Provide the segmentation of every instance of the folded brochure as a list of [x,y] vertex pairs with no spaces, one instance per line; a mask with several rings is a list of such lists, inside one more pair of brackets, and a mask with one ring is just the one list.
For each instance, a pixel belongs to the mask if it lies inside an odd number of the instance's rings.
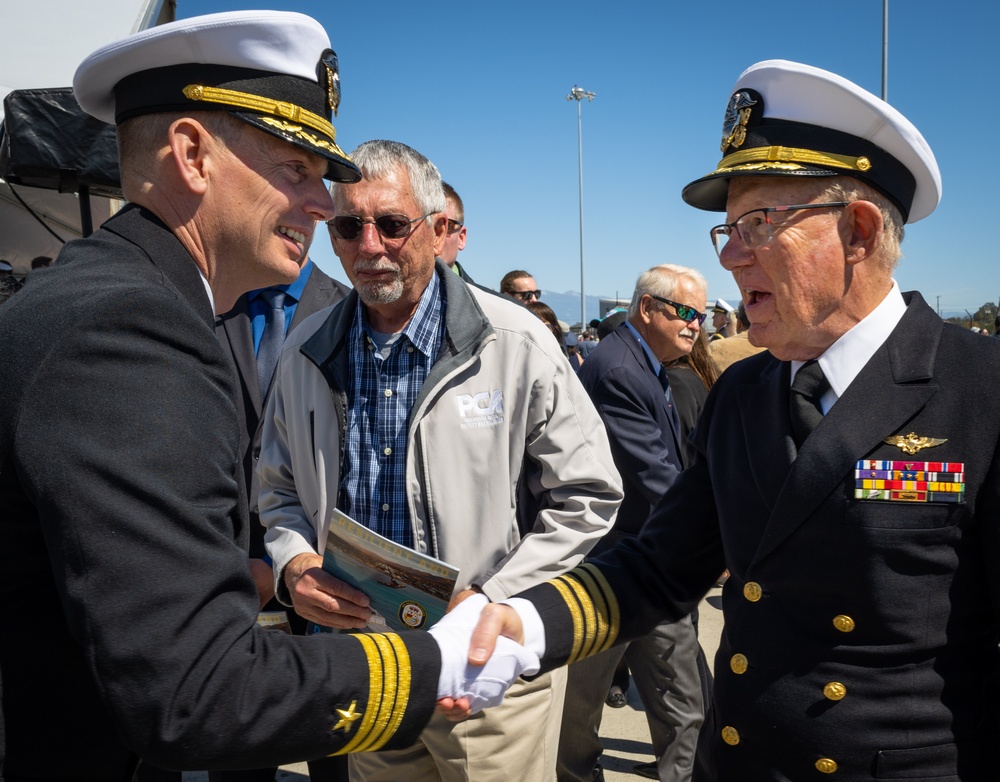
[[378,631],[399,631],[428,628],[444,616],[460,571],[445,562],[403,546],[374,532],[335,508],[332,515],[324,553],[323,568],[332,575],[348,583],[368,596],[374,613],[367,628]]

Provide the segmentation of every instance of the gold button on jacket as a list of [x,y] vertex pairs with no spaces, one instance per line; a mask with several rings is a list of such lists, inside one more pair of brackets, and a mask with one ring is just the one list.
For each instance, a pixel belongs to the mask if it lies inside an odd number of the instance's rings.
[[724,742],[732,746],[739,744],[740,740],[740,736],[737,730],[730,726],[726,726],[721,730],[721,735]]
[[745,584],[743,590],[744,597],[751,602],[756,602],[760,600],[762,596],[762,589],[759,583],[751,581]]
[[838,701],[844,698],[847,692],[846,688],[841,682],[831,682],[823,687],[824,696],[831,701]]
[[833,760],[828,758],[822,758],[816,761],[815,766],[821,773],[828,774],[832,774],[837,771],[838,767],[837,763]]
[[838,615],[833,618],[834,627],[839,631],[845,633],[852,632],[855,628],[855,622],[851,617],[844,615]]
[[742,674],[746,672],[748,668],[748,660],[745,655],[739,653],[732,655],[730,662],[730,667],[733,672],[737,674]]

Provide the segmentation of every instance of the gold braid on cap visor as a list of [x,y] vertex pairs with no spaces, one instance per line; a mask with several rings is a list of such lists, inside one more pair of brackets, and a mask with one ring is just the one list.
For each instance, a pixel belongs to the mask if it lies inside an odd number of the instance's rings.
[[323,117],[294,104],[265,98],[251,94],[225,89],[194,84],[185,87],[182,92],[188,99],[199,102],[208,102],[256,111],[304,125],[329,137],[327,142],[310,137],[321,146],[332,146],[335,152],[346,157],[336,145],[336,132],[332,124]]
[[819,152],[806,149],[777,146],[752,148],[733,153],[723,158],[714,173],[721,173],[734,170],[759,170],[781,168],[792,170],[799,168],[798,164],[802,164],[864,172],[870,170],[872,166],[871,161],[865,156],[856,157]]

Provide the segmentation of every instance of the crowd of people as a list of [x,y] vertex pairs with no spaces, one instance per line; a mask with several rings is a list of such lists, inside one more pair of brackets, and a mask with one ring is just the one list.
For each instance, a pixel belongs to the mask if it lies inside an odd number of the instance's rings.
[[[917,128],[889,105],[833,73],[777,59],[752,65],[737,81],[724,112],[721,162],[681,193],[690,206],[726,214],[711,240],[742,301],[709,300],[702,272],[665,262],[639,273],[628,305],[574,331],[546,304],[534,275],[516,268],[491,291],[457,261],[468,240],[464,202],[425,155],[399,141],[370,140],[345,154],[331,122],[340,102],[339,65],[325,29],[303,14],[259,10],[198,17],[145,31],[99,49],[79,67],[73,89],[85,112],[117,126],[125,207],[91,236],[34,265],[25,286],[0,267],[0,525],[0,606],[46,620],[43,632],[26,633],[9,621],[0,635],[0,779],[179,781],[181,769],[208,769],[212,782],[270,782],[280,764],[307,760],[312,780],[452,782],[602,780],[601,713],[622,700],[627,670],[645,707],[654,759],[634,772],[664,782],[775,782],[810,779],[960,781],[992,778],[992,739],[1000,723],[1000,584],[992,555],[1000,552],[1000,411],[991,387],[1000,366],[1000,344],[947,324],[893,278],[905,224],[930,216],[942,195],[938,163]],[[399,548],[447,562],[460,572],[445,617],[424,632],[374,628],[370,596],[324,566],[323,552],[335,508]],[[713,672],[697,639],[698,600],[720,584],[725,624]],[[351,286],[332,280],[307,257],[312,241],[330,241]],[[71,728],[52,752],[53,708]]]

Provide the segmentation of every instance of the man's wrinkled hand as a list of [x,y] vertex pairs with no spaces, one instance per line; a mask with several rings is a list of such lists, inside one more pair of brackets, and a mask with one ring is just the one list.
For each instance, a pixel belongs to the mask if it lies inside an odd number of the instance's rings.
[[324,626],[339,629],[363,629],[372,615],[368,597],[363,593],[331,575],[322,569],[323,558],[317,554],[300,554],[290,561],[282,574],[296,612],[302,617]]
[[[485,708],[499,704],[510,685],[522,674],[531,674],[539,671],[540,663],[537,656],[501,633],[511,623],[498,620],[505,612],[490,620],[483,627],[484,610],[492,607],[484,595],[475,595],[467,598],[427,632],[437,641],[441,652],[441,671],[438,690],[438,711],[451,720],[463,719]],[[470,664],[468,651],[477,642],[473,640],[478,632],[481,637],[479,642],[483,655],[483,664]],[[516,619],[516,612],[506,606],[498,606],[513,614]]]

